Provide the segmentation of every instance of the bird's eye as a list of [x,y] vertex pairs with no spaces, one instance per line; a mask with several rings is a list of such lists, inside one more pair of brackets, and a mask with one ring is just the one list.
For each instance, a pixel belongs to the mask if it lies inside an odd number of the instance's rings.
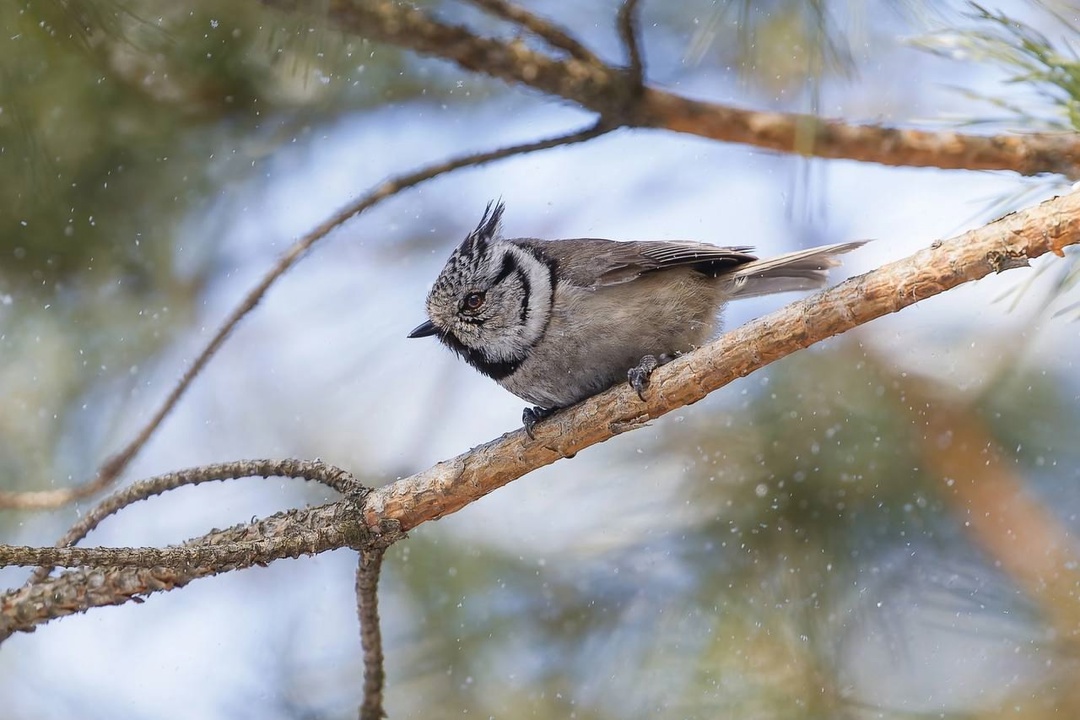
[[465,296],[462,305],[463,309],[469,311],[477,311],[482,307],[485,301],[485,293],[481,292],[472,292]]

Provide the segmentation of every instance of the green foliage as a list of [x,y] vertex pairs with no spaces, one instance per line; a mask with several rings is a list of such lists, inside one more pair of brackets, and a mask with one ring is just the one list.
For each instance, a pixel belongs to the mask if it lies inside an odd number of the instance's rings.
[[1061,34],[1056,41],[1030,24],[1002,11],[995,11],[973,2],[964,18],[971,24],[971,28],[940,31],[920,39],[916,45],[940,55],[957,59],[992,63],[1007,72],[1006,82],[1027,86],[1032,94],[1032,101],[1023,103],[990,94],[971,91],[965,93],[1008,113],[1006,118],[987,118],[971,119],[970,124],[1008,121],[1027,130],[1080,130],[1080,60],[1074,46],[1080,38],[1080,27],[1044,3],[1036,3],[1059,29]]
[[299,134],[310,120],[419,94],[432,83],[400,81],[407,56],[391,48],[375,48],[318,24],[301,26],[298,16],[268,14],[258,3],[187,2],[164,9],[156,2],[95,0],[75,3],[5,3],[0,12],[5,37],[0,43],[0,129],[6,140],[0,163],[0,208],[0,279],[29,288],[49,288],[55,280],[90,273],[104,283],[127,272],[151,287],[170,274],[179,219],[210,196],[224,181],[246,177],[270,149]]

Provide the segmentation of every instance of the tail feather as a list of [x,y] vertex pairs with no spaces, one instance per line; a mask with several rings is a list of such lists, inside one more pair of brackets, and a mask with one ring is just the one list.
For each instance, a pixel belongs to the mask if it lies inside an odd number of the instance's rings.
[[819,289],[828,283],[827,269],[839,266],[841,262],[836,256],[859,248],[869,241],[852,241],[806,249],[770,258],[754,261],[741,266],[732,275],[731,299],[740,299],[776,293]]

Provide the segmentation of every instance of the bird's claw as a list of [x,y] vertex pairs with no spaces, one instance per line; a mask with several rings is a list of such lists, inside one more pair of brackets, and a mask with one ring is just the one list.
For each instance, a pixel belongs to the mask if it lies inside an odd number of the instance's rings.
[[523,409],[522,418],[522,422],[527,435],[531,439],[535,439],[534,431],[535,425],[552,414],[555,410],[538,407],[527,407]]
[[655,369],[673,360],[675,356],[666,353],[659,356],[646,355],[641,358],[638,365],[629,369],[627,375],[629,383],[644,403],[645,400],[644,392],[648,387],[651,375]]
[[647,355],[642,357],[638,365],[629,369],[627,375],[629,383],[636,392],[641,400],[645,401],[644,393],[649,383],[649,379],[652,373],[659,365],[657,358],[652,355]]

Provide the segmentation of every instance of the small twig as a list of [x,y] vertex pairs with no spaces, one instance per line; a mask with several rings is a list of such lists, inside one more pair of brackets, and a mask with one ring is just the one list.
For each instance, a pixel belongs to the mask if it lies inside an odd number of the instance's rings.
[[238,324],[262,299],[273,284],[302,258],[310,247],[347,221],[396,193],[457,169],[479,165],[513,156],[589,140],[614,129],[598,122],[589,128],[550,138],[472,154],[439,163],[387,180],[356,201],[344,207],[297,241],[282,255],[271,269],[228,316],[208,344],[185,372],[155,414],[128,444],[104,463],[94,480],[79,486],[55,490],[14,492],[0,490],[0,508],[29,509],[46,509],[58,507],[92,495],[110,486],[146,443]]
[[625,0],[618,13],[617,23],[619,34],[627,56],[629,78],[635,98],[640,97],[644,89],[644,64],[638,25],[638,8],[639,0]]
[[[180,487],[230,479],[253,477],[288,477],[320,482],[343,494],[353,493],[360,486],[355,477],[347,471],[321,462],[288,459],[284,460],[248,460],[209,465],[169,473],[140,481],[106,498],[73,526],[56,543],[57,548],[73,545],[85,537],[107,517],[132,504]],[[33,574],[28,582],[39,582],[45,579],[52,570],[52,566],[41,566]]]
[[359,720],[380,720],[386,716],[383,706],[383,690],[385,679],[384,660],[378,606],[378,585],[385,547],[360,549],[355,587],[364,667],[363,700],[359,710]]
[[[379,521],[378,530],[361,535],[353,546],[359,553],[355,584],[355,589],[364,669],[363,698],[359,710],[359,720],[380,720],[385,717],[384,700],[385,669],[378,604],[378,586],[385,551],[394,543],[406,536],[397,520]],[[363,517],[369,492],[362,495],[351,495],[348,499],[353,506],[357,517]]]
[[226,570],[247,567],[257,564],[265,564],[281,557],[313,554],[327,548],[311,539],[296,545],[296,538],[291,538],[288,544],[293,550],[283,552],[285,538],[278,538],[220,544],[162,548],[150,547],[40,547],[0,545],[0,567],[21,567],[43,565],[68,568],[87,567],[128,568],[166,568],[186,573],[202,568],[212,568],[215,574]]
[[600,58],[579,41],[562,28],[520,7],[503,0],[466,0],[496,16],[519,25],[542,39],[554,48],[564,50],[572,57],[586,63],[597,65],[604,65]]

